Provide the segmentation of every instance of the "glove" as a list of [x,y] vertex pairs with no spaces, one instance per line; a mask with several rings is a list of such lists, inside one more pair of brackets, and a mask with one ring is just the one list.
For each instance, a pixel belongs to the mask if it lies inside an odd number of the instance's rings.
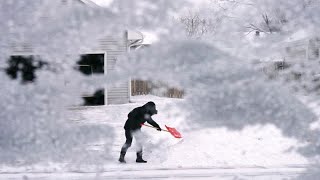
[[157,128],[158,131],[162,131],[161,130],[160,126],[159,128]]

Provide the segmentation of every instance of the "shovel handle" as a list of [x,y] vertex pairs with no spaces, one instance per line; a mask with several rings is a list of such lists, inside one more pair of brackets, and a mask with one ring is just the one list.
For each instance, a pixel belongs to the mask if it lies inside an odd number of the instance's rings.
[[[159,129],[150,125],[142,124],[141,124],[141,125],[152,128],[157,129]],[[161,128],[162,131],[169,132],[168,130],[164,129]]]

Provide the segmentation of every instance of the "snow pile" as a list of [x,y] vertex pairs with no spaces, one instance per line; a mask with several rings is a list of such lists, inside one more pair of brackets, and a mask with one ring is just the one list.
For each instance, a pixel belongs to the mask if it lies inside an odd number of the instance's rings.
[[131,104],[94,108],[74,110],[73,120],[81,124],[105,124],[113,127],[113,131],[115,134],[115,142],[100,146],[106,146],[111,149],[110,158],[110,164],[105,166],[105,170],[112,169],[116,169],[123,170],[136,168],[135,161],[136,155],[135,150],[135,139],[126,156],[127,165],[117,164],[120,149],[125,141],[123,126],[127,115],[130,110],[151,100],[155,102],[159,111],[153,118],[163,129],[165,125],[176,128],[183,135],[183,139],[177,139],[166,132],[160,132],[148,127],[142,127],[144,150],[144,157],[150,162],[142,168],[194,168],[205,167],[228,168],[253,167],[279,167],[302,166],[309,164],[308,159],[304,157],[297,152],[299,148],[306,146],[295,139],[286,137],[282,134],[281,130],[273,125],[251,125],[247,126],[241,130],[234,131],[224,127],[219,127],[213,128],[208,126],[190,130],[190,126],[198,126],[195,122],[186,121],[185,115],[181,113],[180,107],[185,104],[186,100],[163,98],[152,96],[134,96]]
[[[309,124],[317,119],[315,115],[287,91],[278,84],[266,81],[266,78],[259,72],[254,70],[254,67],[248,61],[235,58],[224,53],[209,44],[196,41],[180,41],[170,45],[158,44],[145,52],[140,52],[133,55],[126,59],[122,59],[117,70],[118,74],[141,78],[148,78],[154,80],[159,80],[168,81],[185,89],[187,94],[185,103],[180,107],[182,111],[189,114],[187,121],[191,124],[198,124],[199,126],[212,127],[224,126],[233,129],[240,129],[248,125],[265,124],[273,124],[282,130],[285,135],[292,136],[303,139],[307,138],[309,130]],[[138,69],[148,69],[148,71],[136,71],[133,67],[134,66]]]
[[46,161],[62,161],[67,162],[71,160],[82,161],[91,161],[94,159],[99,160],[98,155],[88,154],[85,150],[85,144],[94,141],[101,139],[105,139],[108,143],[112,137],[112,130],[107,126],[79,125],[73,124],[66,118],[67,108],[73,100],[72,96],[56,86],[56,83],[48,84],[43,81],[39,77],[39,81],[35,84],[27,84],[22,86],[20,82],[8,80],[6,76],[2,79],[1,97],[1,101],[6,103],[0,103],[1,112],[0,113],[0,155],[1,163],[16,164],[23,164],[36,163]]
[[[248,166],[252,167],[256,166],[271,167],[282,167],[296,165],[303,165],[308,164],[308,160],[304,157],[296,152],[299,147],[299,143],[293,139],[283,137],[279,129],[278,129],[271,125],[267,126],[258,126],[248,127],[236,132],[228,130],[224,128],[214,128],[190,131],[185,132],[183,140],[167,146],[166,149],[161,148],[162,153],[157,154],[152,153],[151,160],[155,159],[161,162],[163,166],[195,167],[241,167]],[[163,158],[164,151],[167,157]],[[159,159],[153,157],[158,155]]]
[[[187,114],[186,119],[185,128],[188,132],[203,128],[208,128],[227,127],[228,129],[240,131],[251,126],[272,125],[281,130],[282,134],[288,137],[292,137],[298,139],[301,143],[313,142],[317,142],[319,132],[311,131],[309,126],[318,119],[309,109],[292,95],[289,90],[274,82],[268,81],[262,73],[257,71],[249,61],[232,57],[218,50],[210,44],[197,41],[176,41],[175,43],[163,44],[160,43],[152,47],[147,51],[134,54],[125,59],[118,66],[117,73],[134,77],[147,79],[168,81],[174,85],[182,87],[186,93],[186,101],[179,106],[180,112]],[[197,142],[201,139],[197,139],[187,143],[186,148],[193,148],[195,152],[199,152],[201,158],[200,162],[207,164],[214,163],[211,161],[206,161],[206,156],[198,149],[192,146],[193,142]],[[307,146],[292,148],[304,153],[310,151],[313,153],[317,152],[313,144],[308,144]],[[187,157],[189,156],[178,155],[185,147],[181,146],[177,153],[167,154],[169,158],[180,157]],[[262,164],[268,165],[272,164],[272,160],[262,160]],[[134,66],[138,69],[148,69],[148,71],[137,71],[131,68]],[[181,160],[181,165],[187,161],[196,161],[196,159]],[[291,156],[287,156],[282,162],[285,162]],[[304,159],[300,156],[296,156],[297,159]],[[160,161],[165,161],[161,156]]]

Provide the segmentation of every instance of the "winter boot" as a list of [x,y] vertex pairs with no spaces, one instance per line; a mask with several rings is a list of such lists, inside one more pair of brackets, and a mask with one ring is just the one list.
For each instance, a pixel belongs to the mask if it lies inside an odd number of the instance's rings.
[[143,160],[142,157],[142,152],[138,152],[137,155],[137,157],[136,162],[139,163],[147,163],[147,161]]
[[122,152],[120,153],[119,162],[122,163],[126,163],[125,159],[124,159],[126,152]]

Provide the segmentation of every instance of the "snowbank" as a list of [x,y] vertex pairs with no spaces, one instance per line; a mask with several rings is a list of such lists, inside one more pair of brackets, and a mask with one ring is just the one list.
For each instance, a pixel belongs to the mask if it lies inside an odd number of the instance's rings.
[[304,145],[295,139],[284,136],[280,129],[271,124],[265,125],[257,125],[247,126],[241,130],[234,131],[224,127],[209,127],[194,130],[191,126],[196,123],[190,124],[182,113],[180,108],[187,100],[165,98],[161,98],[147,95],[149,96],[133,96],[131,104],[84,109],[75,111],[75,113],[81,116],[74,115],[72,120],[86,124],[106,124],[112,126],[115,133],[115,140],[112,144],[108,145],[111,150],[110,156],[111,161],[106,162],[106,169],[111,168],[121,169],[136,168],[135,159],[135,140],[126,157],[127,161],[127,165],[117,164],[120,149],[125,140],[123,126],[128,112],[133,108],[144,104],[149,101],[154,101],[160,113],[153,117],[164,129],[164,125],[173,126],[180,131],[183,137],[182,139],[176,139],[166,132],[159,132],[151,128],[143,127],[142,130],[144,137],[144,156],[149,161],[148,165],[141,165],[146,168],[157,167],[229,167],[278,167],[301,166],[309,163],[308,159],[299,154],[298,149]]
[[[117,71],[109,77],[111,80],[119,77],[128,76],[145,79],[158,80],[166,81],[174,85],[182,87],[186,93],[186,101],[180,105],[180,113],[186,114],[189,128],[208,127],[225,127],[236,130],[240,130],[247,126],[266,124],[273,124],[278,128],[282,130],[283,134],[301,139],[311,138],[312,134],[309,131],[309,125],[316,120],[316,116],[290,93],[290,91],[278,83],[268,81],[266,77],[260,72],[256,70],[249,60],[235,58],[223,52],[207,42],[195,41],[177,41],[169,43],[159,43],[147,50],[132,54],[129,57],[121,59],[117,66]],[[145,69],[145,71],[139,71],[139,69]]]

